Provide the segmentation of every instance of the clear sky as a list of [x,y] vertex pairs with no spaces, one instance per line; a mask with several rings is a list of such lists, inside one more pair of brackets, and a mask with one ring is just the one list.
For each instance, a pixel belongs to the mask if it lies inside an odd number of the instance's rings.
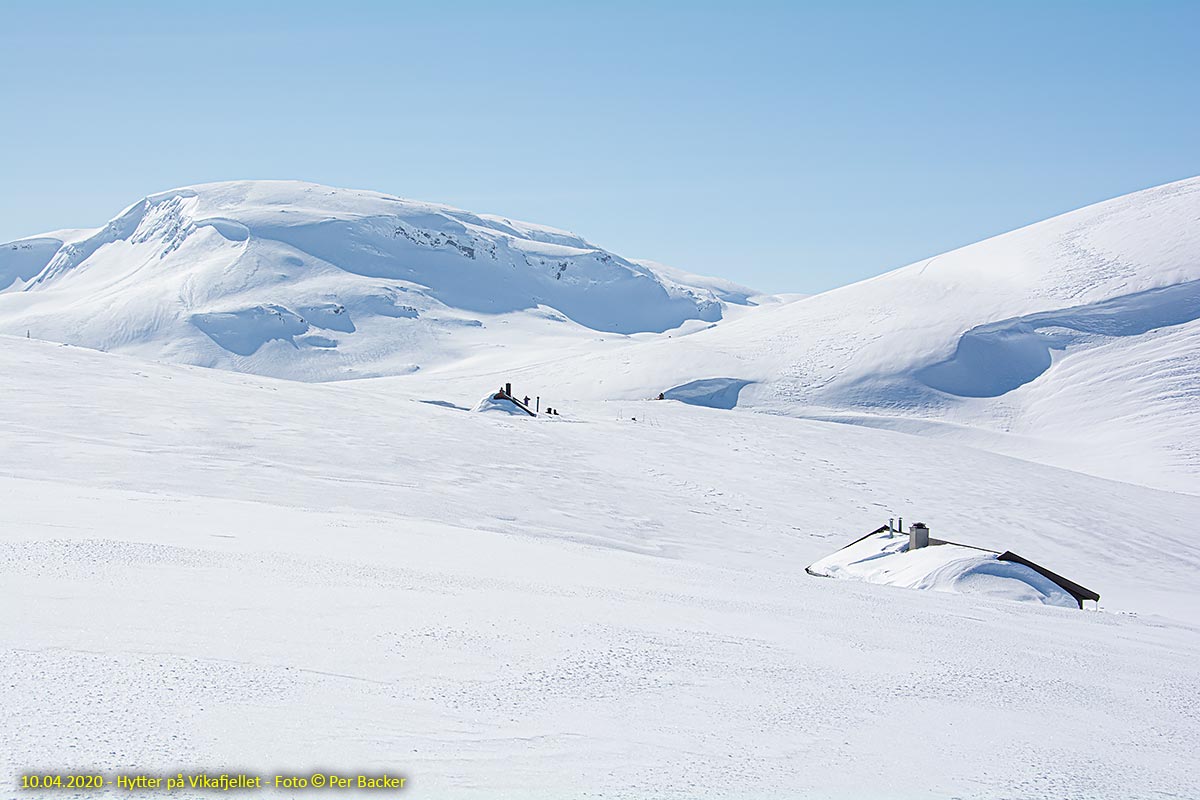
[[293,178],[385,192],[564,227],[625,256],[656,259],[695,272],[721,275],[770,291],[818,292],[1109,197],[1200,173],[1200,2],[709,3],[703,2],[381,2],[25,3],[0,0],[0,241],[56,228],[99,225],[145,194],[191,183],[241,178]]

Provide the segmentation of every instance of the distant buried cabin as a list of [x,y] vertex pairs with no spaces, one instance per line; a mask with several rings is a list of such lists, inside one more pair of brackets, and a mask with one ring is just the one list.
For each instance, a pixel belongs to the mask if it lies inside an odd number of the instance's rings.
[[931,538],[926,524],[916,522],[905,535],[890,522],[807,567],[805,571],[814,576],[854,580],[911,588],[1001,597],[1008,599],[1082,609],[1084,600],[1099,601],[1099,594],[1010,551],[1003,552]]

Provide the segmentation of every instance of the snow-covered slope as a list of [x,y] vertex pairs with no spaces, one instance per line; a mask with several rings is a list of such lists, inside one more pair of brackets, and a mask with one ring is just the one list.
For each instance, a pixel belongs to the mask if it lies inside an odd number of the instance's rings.
[[[376,195],[300,184],[224,183],[153,195],[100,231],[60,231],[0,249],[0,338],[0,731],[0,772],[84,770],[110,773],[334,768],[407,774],[414,797],[846,797],[916,795],[985,797],[1191,797],[1200,783],[1197,755],[1200,640],[1197,364],[1200,182],[1190,181],[1111,201],[827,294],[785,302],[653,264],[628,262],[561,231]],[[1012,549],[1101,593],[1101,613],[1054,607],[1052,591],[1023,572],[940,545],[909,554],[837,550],[894,515],[923,520],[979,548]],[[506,382],[562,415],[533,417],[480,400]],[[820,561],[869,582],[816,579],[803,570]]]
[[383,195],[294,182],[260,181],[211,184],[168,191],[140,200],[99,231],[49,234],[0,246],[0,332],[173,361],[309,380],[323,380],[409,372],[484,348],[532,340],[593,339],[597,331],[622,334],[673,329],[690,320],[714,322],[729,303],[746,304],[748,291],[730,284],[688,285],[682,273],[667,279],[653,269],[609,253],[572,234],[542,226]]
[[764,298],[727,281],[620,258],[564,231],[375,194],[281,181],[216,184],[166,192],[136,204],[101,231],[50,234],[0,247],[0,331],[171,361],[307,380],[392,376],[467,405],[507,378],[545,386],[557,399],[634,399],[658,396],[727,409],[732,407],[874,426],[958,441],[1019,457],[1147,485],[1194,493],[1200,485],[1200,178],[1143,191],[1061,216],[840,289],[805,298]]
[[[691,393],[694,402],[745,408],[879,426],[964,441],[1003,452],[1127,480],[1194,492],[1200,484],[1200,178],[1129,195],[1058,217],[852,285],[784,305],[769,306],[685,337],[662,338],[623,349],[577,354],[529,370],[531,379],[552,375],[565,392],[576,396],[629,398]],[[705,381],[703,392],[690,391],[698,381]]]
[[[940,441],[925,443],[890,431],[669,403],[570,403],[557,420],[470,413],[456,396],[414,393],[417,383],[393,379],[312,384],[166,364],[0,336],[0,670],[0,774],[77,769],[110,774],[330,769],[406,774],[413,798],[775,798],[924,797],[1112,799],[1195,796],[1200,779],[1196,742],[1200,717],[1197,497],[1109,481]],[[1012,548],[1102,593],[1101,613],[810,577],[804,567],[898,514],[987,547]]]

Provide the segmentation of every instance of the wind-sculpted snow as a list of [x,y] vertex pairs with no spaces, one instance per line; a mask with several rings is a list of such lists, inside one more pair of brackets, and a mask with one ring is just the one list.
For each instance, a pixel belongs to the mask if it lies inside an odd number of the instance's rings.
[[282,340],[295,345],[294,337],[305,333],[310,327],[305,320],[287,309],[276,306],[259,306],[241,311],[194,315],[192,323],[225,349],[243,356],[251,355],[269,341]]
[[667,390],[664,394],[665,399],[676,400],[692,405],[723,409],[733,409],[737,404],[739,393],[750,382],[731,378],[710,378],[690,382]]
[[[104,246],[123,240],[131,239],[142,229],[142,225],[146,220],[147,211],[151,209],[159,210],[146,199],[128,208],[104,227],[88,237],[76,242],[63,244],[53,256],[45,267],[34,279],[35,284],[44,284],[77,268]],[[147,228],[144,237],[148,238],[150,231],[158,232],[152,223]],[[178,235],[178,225],[171,234]]]
[[[946,797],[1192,797],[1200,781],[1198,757],[1200,509],[1200,181],[1191,180],[1120,198],[795,303],[613,255],[566,231],[376,194],[277,181],[213,184],[148,196],[98,231],[63,231],[0,246],[0,333],[0,395],[0,731],[0,775],[38,768],[163,772],[193,765],[357,769],[372,764],[407,771],[413,791],[432,797],[874,797],[908,789]],[[878,554],[841,566],[869,582],[815,579],[803,569],[898,514],[982,547],[1012,549],[1101,593],[1100,613],[1076,611],[1036,572],[940,544],[884,566]],[[562,416],[533,418],[490,394],[506,383]]]
[[0,248],[0,331],[151,358],[308,381],[403,376],[422,392],[487,377],[487,386],[512,378],[544,385],[557,400],[623,400],[665,396],[694,403],[848,422],[952,439],[1008,454],[1179,491],[1197,491],[1200,473],[1200,180],[1188,180],[1117,198],[826,293],[785,302],[731,284],[617,256],[561,230],[372,193],[281,181],[214,184],[152,195],[99,231],[50,234]]
[[447,306],[477,313],[502,314],[525,310],[541,304],[553,307],[584,327],[618,333],[659,332],[676,327],[688,319],[719,320],[721,303],[714,298],[699,300],[690,296],[671,296],[655,274],[606,252],[490,235],[454,221],[422,219],[420,229],[391,216],[354,220],[333,220],[305,226],[260,226],[254,231],[259,237],[284,243],[307,255],[365,277],[403,281],[426,287],[428,294]]
[[963,334],[952,358],[918,370],[916,377],[934,389],[964,397],[998,397],[1033,380],[1051,367],[1051,351],[1062,351],[1083,345],[1093,345],[1105,337],[1139,336],[1155,329],[1179,325],[1200,319],[1200,281],[1189,281],[1176,285],[1120,297],[1085,306],[1035,314],[978,327]]
[[15,285],[22,286],[40,273],[64,244],[61,240],[47,236],[38,238],[27,239],[0,246],[0,292]]
[[[469,352],[527,338],[589,340],[598,332],[622,335],[672,330],[691,320],[715,322],[729,303],[748,303],[747,296],[724,286],[719,293],[676,274],[669,278],[560,230],[382,195],[292,182],[242,182],[198,186],[152,195],[136,203],[103,228],[63,242],[48,236],[0,246],[0,331],[114,351],[305,380],[325,380],[411,372],[414,364],[433,366]],[[463,333],[490,324],[509,326],[504,333]],[[297,338],[307,325],[326,331],[304,339]],[[336,319],[322,309],[343,308]]]
[[947,438],[1009,454],[1130,481],[1195,493],[1200,485],[1200,215],[1200,178],[1132,194],[1024,228],[865,281],[789,303],[768,305],[699,330],[612,350],[596,348],[521,371],[531,379],[550,379],[576,397],[640,399],[723,374],[747,383],[736,396],[737,408],[832,420]]

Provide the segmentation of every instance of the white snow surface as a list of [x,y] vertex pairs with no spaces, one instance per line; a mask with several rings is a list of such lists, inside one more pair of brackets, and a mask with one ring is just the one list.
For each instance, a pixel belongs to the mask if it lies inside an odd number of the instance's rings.
[[188,187],[150,196],[98,231],[49,234],[0,246],[0,332],[177,362],[311,381],[404,375],[430,393],[451,392],[465,378],[510,376],[552,386],[561,398],[594,399],[690,395],[693,383],[718,379],[739,384],[737,407],[943,437],[1031,460],[1178,491],[1197,491],[1200,459],[1200,179],[1190,179],[1100,203],[840,289],[809,297],[764,296],[725,280],[699,277],[655,262],[624,259],[562,230],[369,192],[282,181],[248,181]]
[[[1198,497],[1117,482],[930,439],[913,459],[914,436],[884,430],[667,402],[576,402],[558,425],[531,418],[469,413],[460,397],[409,393],[398,380],[304,383],[159,363],[17,338],[0,338],[0,495],[6,515],[0,534],[1,773],[76,767],[104,771],[343,769],[403,772],[413,797],[984,797],[1188,797],[1200,786],[1196,736],[1200,730]],[[956,532],[981,524],[1004,531],[1005,545],[1102,592],[1102,613],[810,577],[803,567],[898,512]]]
[[[1014,601],[1033,602],[1069,608],[1079,608],[1074,597],[1057,584],[1025,565],[998,560],[998,552],[987,552],[974,546],[946,542],[913,550],[909,550],[908,535],[894,530],[885,530],[862,538],[818,561],[806,569],[809,573],[825,577],[863,581],[891,586],[965,594],[982,594]],[[993,535],[1003,535],[1003,531],[994,531]]]
[[[471,410],[476,413],[493,413],[510,416],[527,417],[530,416],[513,402],[505,398],[499,398],[492,392],[479,400]],[[453,407],[452,403],[447,407]]]
[[[1190,179],[1111,200],[908,266],[866,281],[788,303],[767,303],[705,328],[601,347],[569,346],[565,353],[507,362],[514,377],[553,384],[568,397],[641,399],[706,380],[739,381],[738,408],[885,428],[960,442],[1027,459],[1177,491],[1200,492],[1200,179]],[[419,378],[432,388],[453,366]]]
[[670,279],[562,230],[364,191],[340,189],[292,181],[242,181],[187,187],[152,195],[134,204],[98,231],[49,234],[0,245],[0,332],[191,364],[313,381],[400,374],[461,356],[474,348],[503,348],[507,340],[592,338],[595,331],[623,334],[674,329],[690,320],[712,322],[731,304],[746,304],[749,291],[712,278],[692,287],[679,271]]
[[[1200,796],[1200,594],[1200,454],[1200,181],[1190,180],[1116,199],[823,295],[783,299],[621,258],[564,231],[369,193],[287,182],[218,183],[150,196],[98,231],[61,231],[0,246],[0,717],[0,774],[73,769],[124,772],[335,770],[403,773],[415,798],[1186,797]],[[932,546],[886,584],[812,577],[803,570],[898,515],[969,544],[1015,551],[1101,593],[1100,613],[1032,601],[1039,585]],[[469,411],[504,382],[564,413],[555,419]]]

